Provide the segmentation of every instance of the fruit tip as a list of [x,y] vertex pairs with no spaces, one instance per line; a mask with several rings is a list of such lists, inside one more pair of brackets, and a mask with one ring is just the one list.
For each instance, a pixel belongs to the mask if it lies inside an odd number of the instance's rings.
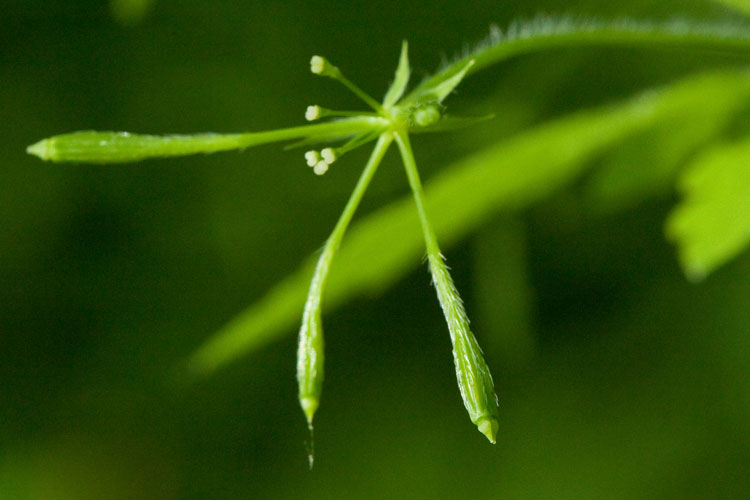
[[31,145],[26,148],[26,152],[31,155],[37,156],[39,158],[46,161],[51,158],[51,144],[49,139],[43,139]]
[[486,417],[481,419],[477,422],[477,426],[480,432],[487,437],[491,444],[496,444],[496,436],[499,425],[496,419],[491,417],[489,418]]
[[317,410],[319,403],[318,399],[311,397],[308,396],[300,398],[300,404],[307,420],[308,426],[312,428],[313,419],[314,415]]

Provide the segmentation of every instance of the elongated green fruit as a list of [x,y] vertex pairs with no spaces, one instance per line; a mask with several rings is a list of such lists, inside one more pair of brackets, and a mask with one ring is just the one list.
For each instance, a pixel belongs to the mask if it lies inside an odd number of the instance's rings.
[[324,345],[321,314],[321,306],[322,296],[332,260],[341,243],[345,232],[375,172],[393,139],[392,133],[382,133],[333,231],[327,240],[317,263],[309,289],[300,329],[297,359],[297,374],[300,404],[310,427],[319,404],[324,374]]
[[449,330],[453,347],[453,355],[458,385],[464,404],[471,420],[493,445],[498,426],[498,403],[491,374],[483,356],[482,351],[469,327],[469,322],[461,299],[439,251],[428,251],[429,266],[437,293]]
[[27,152],[46,161],[60,162],[115,163],[133,162],[149,158],[190,155],[200,153],[210,153],[250,147],[268,143],[303,138],[322,140],[349,136],[360,132],[383,130],[388,124],[383,118],[364,116],[366,117],[349,118],[325,123],[261,132],[230,134],[171,135],[163,136],[133,134],[125,132],[106,132],[86,131],[60,135],[42,140],[28,147]]
[[426,212],[423,190],[407,133],[403,131],[396,134],[396,140],[399,147],[417,208],[424,236],[430,270],[437,293],[448,327],[453,347],[453,355],[458,385],[465,407],[472,421],[493,445],[498,427],[498,400],[494,390],[493,380],[480,348],[470,328],[463,304],[445,264],[433,229]]

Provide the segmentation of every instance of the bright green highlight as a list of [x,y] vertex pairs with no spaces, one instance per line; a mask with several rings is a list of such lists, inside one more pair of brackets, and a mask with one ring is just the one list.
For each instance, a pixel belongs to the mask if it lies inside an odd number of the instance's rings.
[[308,292],[299,334],[297,365],[297,375],[299,390],[299,399],[309,425],[312,426],[313,416],[318,407],[324,375],[324,346],[321,313],[321,301],[333,258],[340,245],[346,230],[373,176],[393,139],[389,132],[381,135],[333,231],[327,240],[322,252],[318,259]]
[[745,249],[750,242],[750,139],[735,143],[717,146],[705,152],[694,160],[680,179],[680,187],[684,194],[684,199],[674,210],[668,219],[667,230],[669,237],[677,243],[681,262],[688,277],[694,280],[701,280],[708,274]]
[[494,390],[493,380],[480,348],[469,326],[469,322],[461,299],[446,266],[427,212],[424,194],[408,134],[404,131],[396,135],[396,141],[399,147],[411,189],[414,198],[425,243],[430,270],[437,293],[448,327],[453,348],[453,355],[458,385],[465,407],[472,421],[491,443],[496,443],[495,438],[498,427],[498,400]]

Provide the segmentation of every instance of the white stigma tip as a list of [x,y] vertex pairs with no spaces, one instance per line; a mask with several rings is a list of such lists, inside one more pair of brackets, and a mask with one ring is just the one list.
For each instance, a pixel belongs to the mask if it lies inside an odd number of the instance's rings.
[[328,171],[329,165],[329,164],[324,161],[319,161],[314,167],[314,173],[319,176],[324,174]]
[[328,164],[332,164],[337,158],[335,151],[331,148],[326,148],[320,151],[320,153],[324,161]]
[[308,166],[313,167],[320,161],[320,156],[318,152],[313,150],[312,150],[305,153],[305,158]]
[[321,110],[320,106],[315,105],[311,105],[306,108],[305,116],[306,120],[311,121],[316,120],[321,117]]
[[323,71],[326,62],[324,58],[316,55],[311,58],[310,65],[312,73],[320,75]]

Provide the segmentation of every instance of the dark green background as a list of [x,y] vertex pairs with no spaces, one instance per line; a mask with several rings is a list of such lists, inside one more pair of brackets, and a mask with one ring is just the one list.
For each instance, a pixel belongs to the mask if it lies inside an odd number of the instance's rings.
[[[0,500],[327,498],[485,498],[526,499],[743,498],[750,494],[750,257],[745,253],[699,286],[687,283],[663,234],[663,220],[676,195],[668,191],[620,211],[597,213],[571,189],[522,214],[505,215],[446,253],[494,375],[501,404],[498,444],[491,447],[469,422],[455,383],[447,332],[424,264],[382,295],[358,300],[327,316],[327,379],[315,430],[316,466],[307,471],[307,430],[296,400],[294,332],[208,379],[185,387],[173,369],[207,337],[318,249],[331,229],[362,166],[366,152],[351,154],[322,178],[312,176],[301,155],[272,145],[250,151],[109,166],[52,165],[24,154],[25,146],[46,136],[85,128],[153,133],[260,130],[301,123],[308,103],[350,109],[360,105],[335,83],[309,75],[309,56],[324,54],[377,98],[386,92],[403,38],[408,40],[417,80],[466,43],[482,38],[491,22],[501,25],[540,12],[664,19],[676,14],[699,19],[725,19],[733,14],[707,1],[386,2],[270,2],[158,0],[141,23],[116,23],[105,2],[4,0],[0,20]],[[619,49],[566,50],[516,59],[468,80],[447,102],[458,114],[496,113],[495,121],[456,134],[415,139],[416,154],[426,180],[448,160],[544,119],[615,100],[699,69],[737,65],[738,59],[688,51]],[[402,168],[390,153],[360,210],[365,214],[408,191]]]

